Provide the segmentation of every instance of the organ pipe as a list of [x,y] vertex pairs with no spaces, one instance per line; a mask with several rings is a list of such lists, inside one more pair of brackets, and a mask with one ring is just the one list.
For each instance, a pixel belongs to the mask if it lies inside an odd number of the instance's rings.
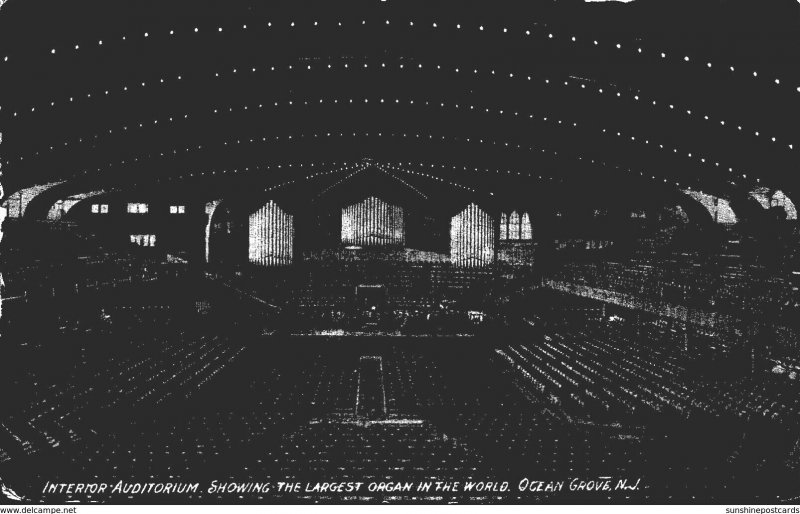
[[474,204],[470,205],[451,219],[451,262],[457,267],[478,267],[487,266],[492,263],[494,254],[494,224],[491,216]]
[[249,262],[263,266],[275,266],[291,264],[293,257],[293,241],[294,237],[293,216],[282,210],[273,200],[249,216]]
[[393,245],[405,245],[405,230],[402,208],[387,203],[376,197],[369,197],[359,203],[348,206],[342,209],[342,229],[341,234],[343,243],[364,246]]

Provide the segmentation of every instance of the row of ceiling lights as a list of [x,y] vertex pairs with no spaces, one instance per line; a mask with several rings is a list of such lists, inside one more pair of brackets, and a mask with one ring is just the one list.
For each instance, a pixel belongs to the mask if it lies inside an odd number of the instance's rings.
[[[427,196],[412,185],[394,175],[390,170],[399,171],[410,175],[414,175],[462,189],[474,194],[476,190],[462,184],[444,179],[438,176],[422,171],[417,171],[406,168],[416,166],[433,169],[439,168],[443,170],[452,167],[444,164],[439,165],[409,162],[405,163],[399,162],[397,164],[374,162],[367,164],[360,163],[316,163],[316,167],[339,166],[339,168],[317,172],[307,175],[300,180],[306,181],[353,170],[352,172],[329,186],[316,196],[319,197],[365,170],[372,164],[378,169],[412,189],[422,196],[427,199]],[[172,181],[196,176],[216,175],[216,170],[207,172],[194,172],[169,177],[165,180]],[[263,189],[267,192],[271,192],[298,182],[292,179]],[[254,166],[254,171],[263,169],[268,170],[274,168],[280,169],[285,165],[267,165],[263,166]],[[290,168],[294,167],[303,168],[305,163],[289,163],[284,166]],[[249,167],[242,170],[236,169],[230,170],[234,173],[251,171]],[[458,166],[453,165],[452,170],[459,170]],[[313,168],[315,163],[310,163],[309,167]],[[468,166],[463,166],[463,170],[468,170]],[[229,170],[223,170],[222,173],[227,174]],[[494,196],[494,192],[489,192],[489,196]]]
[[[504,172],[508,175],[515,174],[521,177],[522,172],[517,171],[512,173],[512,170],[492,170],[488,168],[481,169],[476,167],[470,169],[466,166],[462,167],[465,171],[469,170],[471,171],[478,172],[483,171],[489,173],[501,174]],[[594,159],[590,159],[591,164],[595,165],[599,165],[603,167],[607,166],[606,162],[601,161],[597,161]],[[412,134],[416,138],[425,140],[425,137],[418,134]],[[296,140],[299,139],[290,135],[285,138],[288,140]],[[250,139],[249,142],[251,143],[258,142],[258,139]],[[433,140],[433,135],[429,134],[427,140]],[[559,155],[557,151],[551,151],[555,157]],[[473,138],[465,138],[464,141],[470,142]],[[173,149],[172,155],[177,155],[177,150]],[[132,162],[138,162],[140,158],[134,158]],[[528,177],[532,178],[533,176],[529,171],[527,174]],[[578,160],[581,161],[583,160],[583,156],[578,156]],[[542,175],[537,175],[538,180],[542,180]],[[332,135],[329,132],[325,134],[328,138]],[[403,132],[402,137],[408,137],[408,134],[404,133]],[[203,145],[199,145],[195,148],[202,149]],[[345,134],[341,132],[337,134],[340,136],[344,136]],[[380,132],[376,134],[380,137],[384,134]],[[266,142],[266,137],[262,137],[262,142]],[[484,139],[479,139],[479,143],[484,143]],[[184,151],[188,152],[193,149],[187,148]],[[241,145],[241,140],[237,140],[236,143]],[[88,170],[84,170],[83,173],[88,175]],[[370,133],[364,133],[363,135],[368,137]],[[162,152],[160,155],[162,156],[169,155]],[[299,137],[300,138],[306,137],[302,133]],[[614,167],[618,170],[621,169],[618,165]],[[357,133],[351,133],[354,137],[358,135]],[[97,168],[98,173],[102,171],[101,168]],[[280,169],[283,165],[277,165],[277,168]],[[276,140],[280,140],[280,136],[276,136]],[[516,147],[522,149],[521,145],[516,145]],[[113,163],[109,163],[109,167],[113,167]],[[228,143],[227,141],[223,143],[226,147]],[[543,154],[548,150],[542,149]],[[675,185],[680,187],[680,184],[676,182]],[[395,134],[391,132],[390,136],[395,136]],[[490,144],[497,144],[494,140]],[[243,171],[250,171],[248,167]],[[287,167],[292,167],[291,162]],[[313,137],[317,137],[317,134],[313,134]],[[509,146],[509,144],[505,142],[505,146]],[[127,163],[123,159],[122,164]],[[553,178],[551,175],[550,179],[552,182]],[[441,139],[446,139],[443,135]],[[454,165],[452,169],[457,169]],[[216,172],[212,172],[212,174],[216,175]],[[179,177],[183,177],[185,175],[179,175]],[[529,147],[530,151],[534,148]],[[627,171],[629,172],[632,170],[628,169]],[[644,175],[640,171],[640,175]],[[655,180],[655,176],[651,177]],[[459,138],[454,138],[455,141]],[[315,165],[311,164],[312,168]],[[260,167],[255,168],[260,170]],[[149,154],[147,158],[151,157]],[[666,183],[666,179],[664,179],[665,184]],[[223,173],[227,173],[225,170]],[[336,133],[333,134],[335,137]],[[239,170],[234,170],[237,172]],[[299,165],[302,167],[302,164]],[[193,174],[190,176],[194,176]]]
[[[524,30],[525,36],[537,36],[545,37],[550,40],[563,39],[546,25],[542,25],[543,30],[533,30],[529,28]],[[660,50],[646,50],[640,45],[631,45],[636,48],[635,53],[639,55],[648,55],[652,53],[658,55],[663,60],[668,58],[667,52]],[[619,42],[612,42],[610,47],[620,50],[628,47]],[[679,62],[689,63],[696,60],[685,54]],[[786,83],[779,78],[774,78],[769,82],[776,86]],[[493,31],[500,31],[504,34],[509,34],[508,27],[493,28]],[[711,61],[706,61],[704,68],[710,70],[716,68]],[[220,34],[224,32],[223,27],[219,26],[215,30],[211,28],[210,32]],[[573,43],[577,44],[580,40],[573,35],[566,38]],[[387,26],[392,25],[404,25],[401,23],[393,23],[389,20],[384,20],[383,24]],[[587,45],[596,47],[600,46],[600,42],[596,39],[591,39],[593,45]],[[480,24],[477,26],[478,32],[485,33],[484,25]],[[149,30],[142,33],[145,40],[151,36]],[[755,70],[751,72],[754,79],[759,77],[759,71]],[[439,24],[434,21],[429,25],[435,29],[439,28]],[[190,33],[196,34],[200,32],[199,27],[194,27]],[[298,26],[294,21],[287,23],[290,28]],[[462,24],[456,22],[455,29],[462,30]],[[76,52],[81,48],[80,44],[74,44],[73,47]],[[176,30],[170,29],[169,36],[176,36]],[[56,48],[51,48],[50,55],[57,55]],[[736,66],[729,66],[730,73],[736,71]],[[240,30],[248,30],[248,24],[243,24]],[[273,26],[272,22],[266,22],[267,30]],[[320,23],[313,20],[313,27],[319,27]],[[414,21],[409,21],[408,27],[415,27]],[[103,46],[103,40],[97,40],[97,46]],[[9,55],[3,57],[3,62],[9,62]],[[362,20],[360,25],[365,26],[368,21]],[[337,21],[338,27],[343,27],[343,22]],[[800,86],[796,86],[796,92],[800,94]],[[127,36],[121,36],[122,41],[127,41]],[[523,33],[521,29],[514,33]]]
[[[337,137],[370,137],[371,134],[378,137],[407,138],[431,141],[441,141],[457,143],[474,143],[497,146],[510,149],[533,151],[539,150],[543,153],[549,153],[556,157],[567,157],[574,156],[578,161],[583,161],[583,156],[572,154],[561,154],[557,151],[544,148],[536,148],[532,146],[524,147],[522,145],[501,141],[470,137],[446,136],[435,136],[431,134],[383,132],[325,132],[319,133],[290,135],[286,136],[274,136],[257,138],[226,140],[221,143],[222,146],[230,146],[250,143],[254,144],[285,140],[290,142],[294,142],[307,138],[311,139]],[[156,155],[148,154],[126,159],[121,159],[118,163],[109,162],[106,168],[113,168],[116,164],[123,165],[160,157],[177,157],[180,153],[174,148],[170,151],[160,153]],[[185,147],[180,155],[204,149],[209,146],[197,145],[189,147]],[[592,164],[596,163],[592,159]]]
[[[356,175],[364,171],[369,166],[363,165],[356,168],[353,172],[346,176],[340,179],[321,191],[317,196],[317,198],[322,196],[334,188],[337,187],[346,181],[350,179]],[[268,192],[271,189],[267,189]],[[308,178],[305,179],[308,180]]]
[[376,168],[391,178],[401,183],[415,192],[422,197],[427,200],[429,197],[417,188],[401,178],[396,176],[394,173],[383,168],[380,164],[376,164]]
[[[465,186],[462,184],[447,180],[437,176],[428,173],[409,170],[399,166],[393,165],[389,163],[377,163],[379,167],[384,166],[392,170],[399,171],[404,173],[421,177],[449,185],[472,193],[476,193],[475,189]],[[444,164],[440,168],[445,169]],[[489,196],[495,193],[489,192]],[[435,167],[432,164],[431,167]]]
[[[341,163],[333,162],[312,162],[307,164],[302,162],[279,164],[273,164],[257,165],[250,167],[219,170],[194,171],[189,171],[179,174],[172,174],[168,176],[157,178],[155,182],[172,182],[182,180],[189,178],[199,178],[217,175],[219,171],[219,175],[235,174],[262,171],[269,171],[289,169],[323,168],[333,166],[341,166],[347,168],[355,165],[346,161]],[[323,175],[334,173],[336,171],[328,171],[326,172],[317,172],[306,177],[306,179]],[[88,173],[88,170],[84,170],[83,173]],[[291,183],[296,182],[293,179]]]
[[[645,103],[652,102],[652,106],[662,106],[664,110],[672,112],[684,112],[690,117],[696,114],[692,109],[677,106],[673,103],[661,102],[654,99],[645,101]],[[483,71],[473,67],[473,74],[484,74],[509,79],[515,79],[514,72],[496,74],[495,70]],[[609,83],[597,88],[598,94],[605,94],[606,90],[610,88],[609,94],[616,93],[616,97],[622,97],[622,93],[617,86]],[[311,70],[313,65],[307,64],[303,66],[286,65],[288,70]],[[624,92],[638,102],[642,99],[639,91],[628,90]],[[545,78],[543,82],[547,85],[562,85],[561,79],[555,79]],[[110,94],[110,90],[106,89],[103,96],[97,94],[93,97],[91,93],[86,93],[86,98],[101,98]],[[532,75],[516,74],[517,79],[522,81],[526,76],[528,81],[532,81]],[[733,127],[733,123],[728,123],[724,120],[719,120],[720,126],[729,126]],[[758,130],[746,130],[759,137],[763,134]],[[707,114],[702,116],[705,121],[716,121]],[[121,91],[126,92],[134,86],[123,85]],[[587,90],[587,84],[581,81],[580,86],[581,90]],[[563,81],[563,86],[568,86],[572,83],[568,78]],[[165,80],[162,76],[155,85],[165,84]],[[786,144],[789,150],[794,150],[794,143]],[[400,63],[397,68],[405,70],[405,63]],[[463,70],[456,66],[453,70],[456,74]],[[779,140],[773,135],[770,139],[775,144]],[[139,82],[141,88],[147,87],[147,82]],[[436,65],[434,69],[438,71],[442,70],[442,65]],[[737,126],[739,132],[745,131],[741,124]],[[344,63],[342,67],[350,70],[349,63]],[[386,69],[386,63],[381,63],[379,69]],[[19,112],[13,112],[12,117],[15,118],[19,117]],[[54,109],[56,102],[51,100],[50,107]],[[416,69],[422,69],[424,64],[418,63]],[[251,73],[255,73],[258,68],[250,67]],[[232,68],[232,73],[237,74],[239,68]],[[276,71],[276,66],[269,66],[270,71]],[[36,106],[30,108],[30,112],[36,112]],[[70,103],[74,102],[75,96],[69,98]],[[215,72],[214,76],[218,78],[221,72]],[[368,63],[363,63],[363,68],[368,68]],[[332,69],[332,65],[327,63],[327,69]],[[182,75],[177,75],[178,80],[182,80]],[[412,65],[407,69],[415,69]],[[355,65],[352,69],[359,69]],[[279,72],[282,67],[278,66]]]
[[[569,120],[566,124],[561,120],[551,120],[548,116],[537,117],[533,114],[529,114],[527,118],[535,121],[550,122],[560,126],[571,126],[573,129],[578,127],[577,121],[570,123]],[[679,155],[685,155],[691,159],[696,159],[704,165],[711,165],[711,160],[703,156],[699,156],[694,152],[680,151],[676,146],[671,153]],[[500,109],[478,108],[478,112],[482,111],[487,114],[495,112],[500,116],[510,116],[519,117],[519,111],[510,112]],[[642,142],[642,137],[624,135],[621,131],[617,131],[616,136],[628,142]],[[457,110],[467,110],[467,107],[459,104],[454,104],[453,107]],[[353,103],[353,99],[342,99],[342,104],[347,105]],[[662,144],[654,143],[661,150],[670,151]],[[444,102],[443,102],[438,102],[440,107],[452,107]],[[747,179],[747,174],[743,172],[737,172],[743,179]],[[388,103],[381,97],[376,103],[381,104]],[[294,100],[289,100],[285,103],[291,106],[295,105]],[[603,128],[602,133],[614,134],[612,130],[610,133],[607,129]],[[284,104],[276,101],[273,107],[278,107]],[[735,173],[733,167],[728,167],[728,173]],[[650,140],[645,138],[643,143],[650,146]],[[475,106],[470,105],[468,111],[475,111]],[[408,101],[408,105],[415,105],[414,99]],[[176,117],[170,116],[167,121],[173,122]],[[213,109],[213,113],[220,114],[220,109]],[[144,121],[137,124],[140,128],[144,127]],[[333,100],[333,104],[339,104],[339,98]],[[423,105],[430,106],[431,101],[425,101]],[[248,111],[248,106],[242,106],[242,111]],[[368,103],[370,98],[363,98],[364,103]],[[233,107],[228,107],[227,112],[233,112]],[[715,167],[721,167],[717,160],[714,164]],[[396,98],[394,104],[400,104],[400,100]],[[309,105],[309,101],[305,100],[302,105]],[[153,125],[158,125],[158,119],[153,121]],[[319,99],[319,103],[326,103],[324,99]],[[259,104],[258,108],[263,110],[263,104]],[[128,131],[127,125],[123,127],[123,131]],[[188,114],[184,114],[183,119],[188,119]],[[114,133],[112,129],[109,129],[108,134]],[[50,145],[50,150],[53,151],[55,147]],[[93,138],[98,139],[98,135],[96,133]],[[79,138],[78,142],[83,142],[83,138]],[[435,107],[437,102],[432,102]],[[422,105],[418,101],[416,105]],[[65,141],[64,146],[69,145]],[[225,108],[221,110],[225,113]],[[21,162],[24,157],[20,157]],[[393,103],[389,100],[388,104]],[[329,99],[327,103],[331,103]],[[300,105],[299,101],[296,105]]]

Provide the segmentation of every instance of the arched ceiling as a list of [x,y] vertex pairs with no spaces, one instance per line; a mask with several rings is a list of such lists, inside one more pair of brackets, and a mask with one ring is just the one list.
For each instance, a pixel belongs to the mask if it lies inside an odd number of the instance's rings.
[[792,0],[752,3],[716,0],[697,8],[697,2],[637,0],[626,4],[562,1],[525,3],[388,1],[330,2],[91,1],[78,3],[34,0],[9,0],[0,11],[0,114],[4,190],[67,179],[87,191],[121,187],[182,187],[191,182],[206,189],[211,200],[221,188],[270,188],[318,173],[329,173],[331,184],[342,167],[357,165],[364,158],[441,178],[464,187],[518,197],[528,191],[604,192],[618,196],[664,189],[691,189],[725,197],[763,187],[796,192],[800,135],[796,121],[800,105],[800,4]]

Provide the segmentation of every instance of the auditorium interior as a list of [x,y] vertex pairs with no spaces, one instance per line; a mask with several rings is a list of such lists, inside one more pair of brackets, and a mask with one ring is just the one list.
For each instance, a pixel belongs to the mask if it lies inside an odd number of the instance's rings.
[[[0,11],[0,151],[3,219],[0,264],[0,482],[33,502],[375,502],[626,503],[791,502],[800,499],[800,225],[797,221],[800,83],[800,4],[787,0],[761,5],[740,1],[534,2],[311,1],[281,2],[58,2],[11,0]],[[219,493],[202,488],[185,496],[45,493],[45,483],[118,482],[508,481],[509,490],[478,493]],[[626,479],[638,486],[610,491],[570,491],[571,480]],[[563,492],[519,490],[522,479],[566,481]]]

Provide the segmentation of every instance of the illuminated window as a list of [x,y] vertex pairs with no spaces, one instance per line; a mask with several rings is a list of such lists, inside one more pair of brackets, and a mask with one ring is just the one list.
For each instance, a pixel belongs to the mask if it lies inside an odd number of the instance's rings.
[[92,204],[91,208],[91,212],[95,214],[104,214],[108,213],[108,204]]
[[508,232],[508,240],[518,240],[520,237],[520,218],[519,214],[514,210],[509,217]]
[[99,213],[99,204],[93,204],[91,207],[91,212],[94,213]]
[[131,243],[146,247],[154,247],[156,243],[156,236],[153,234],[144,235],[140,234],[135,235],[130,235],[130,239]]
[[521,230],[520,239],[525,240],[532,240],[532,227],[529,214],[527,212],[522,215],[521,226]]
[[529,214],[525,212],[521,214],[514,210],[510,215],[506,213],[501,213],[500,224],[500,232],[499,236],[500,240],[532,240],[532,227]]
[[185,206],[181,205],[171,205],[170,208],[170,214],[184,214],[185,212]]
[[101,204],[100,207],[100,213],[105,214],[109,212],[109,208],[108,204]]
[[148,204],[144,203],[128,203],[127,212],[129,213],[142,214],[148,212]]

